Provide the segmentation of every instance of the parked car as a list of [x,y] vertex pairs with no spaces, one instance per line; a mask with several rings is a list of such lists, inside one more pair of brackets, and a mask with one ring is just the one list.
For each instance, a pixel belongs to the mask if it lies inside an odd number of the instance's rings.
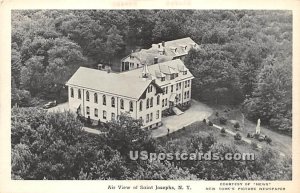
[[47,103],[43,106],[44,109],[48,109],[57,105],[56,100],[52,101],[51,101]]

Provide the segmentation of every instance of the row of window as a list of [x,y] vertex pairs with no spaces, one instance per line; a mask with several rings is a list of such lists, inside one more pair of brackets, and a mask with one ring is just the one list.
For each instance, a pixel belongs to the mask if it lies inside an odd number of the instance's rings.
[[[115,107],[116,103],[115,101],[115,97],[111,97],[111,107]],[[129,101],[129,111],[133,112],[133,102],[131,101]],[[94,103],[98,103],[98,94],[96,93],[94,93]],[[120,109],[124,109],[124,100],[122,99],[120,99]],[[102,104],[105,105],[106,105],[106,95],[102,95]],[[90,96],[89,91],[86,91],[86,101],[90,101]],[[81,99],[81,91],[82,90],[78,89],[78,99]],[[74,98],[74,90],[75,89],[71,88],[71,97]]]
[[[99,117],[98,110],[97,108],[94,108],[94,115],[95,117]],[[103,119],[107,119],[107,113],[104,109],[102,114],[103,118]],[[86,114],[89,115],[90,115],[90,107],[87,106],[86,109]],[[115,113],[111,113],[111,120],[115,119]]]
[[187,91],[185,92],[184,93],[184,99],[188,99],[190,97],[190,93],[191,92]]
[[[154,99],[152,96],[150,99],[149,97],[146,101],[146,109],[153,107],[153,99]],[[157,95],[156,101],[156,105],[160,105],[160,95]],[[143,101],[140,101],[139,106],[139,110],[142,111],[143,109]]]
[[[147,114],[146,117],[146,123],[152,122],[153,120],[153,113],[149,113],[151,114]],[[156,119],[159,119],[160,117],[160,112],[158,109],[156,112]]]
[[[151,114],[147,114],[146,117],[146,123],[153,121],[153,113],[149,113]],[[98,109],[96,108],[94,108],[94,115],[95,117],[99,117]],[[104,109],[102,114],[103,118],[103,119],[107,119],[107,113]],[[160,117],[160,112],[158,109],[156,112],[156,119],[159,119]],[[86,114],[89,115],[90,115],[90,107],[87,106],[86,109]],[[114,120],[116,118],[115,113],[111,113],[111,120]],[[140,118],[142,118],[141,116]]]
[[[191,80],[187,80],[183,83],[185,86],[185,88],[189,87],[190,85]],[[164,87],[163,90],[163,95],[168,94],[168,87]],[[180,90],[181,88],[181,83],[182,82],[176,84],[176,91]],[[175,91],[174,90],[174,85],[171,85],[170,88],[171,92]]]
[[185,83],[185,88],[189,87],[191,82],[191,80],[186,80]]

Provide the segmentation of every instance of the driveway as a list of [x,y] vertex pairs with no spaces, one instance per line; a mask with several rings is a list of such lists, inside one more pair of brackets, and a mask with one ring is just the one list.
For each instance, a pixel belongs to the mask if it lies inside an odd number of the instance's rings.
[[197,121],[201,121],[205,118],[206,119],[214,112],[211,108],[204,104],[195,100],[191,100],[191,107],[182,114],[180,115],[175,115],[167,117],[162,118],[162,123],[164,124],[160,127],[152,131],[152,136],[155,137],[159,137],[163,136],[167,134],[169,127],[170,133],[171,133],[182,128],[182,127],[187,126]]

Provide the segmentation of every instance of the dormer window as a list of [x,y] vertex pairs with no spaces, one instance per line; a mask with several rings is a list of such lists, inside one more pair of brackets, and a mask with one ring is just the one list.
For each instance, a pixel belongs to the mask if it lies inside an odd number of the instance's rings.
[[183,71],[183,75],[186,75],[187,73],[187,71]]
[[161,81],[165,81],[165,77],[161,77]]
[[170,76],[170,80],[173,80],[174,78],[174,74],[171,74]]
[[186,49],[184,50],[187,50],[187,46],[183,47]]

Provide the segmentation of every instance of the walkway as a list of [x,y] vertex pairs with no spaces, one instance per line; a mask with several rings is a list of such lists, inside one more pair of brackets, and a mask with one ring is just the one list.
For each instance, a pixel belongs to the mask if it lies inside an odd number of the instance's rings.
[[197,121],[201,121],[205,118],[206,119],[213,113],[212,109],[206,105],[200,102],[193,100],[191,100],[191,107],[182,114],[180,115],[175,115],[167,117],[162,118],[162,123],[164,124],[160,127],[152,131],[152,137],[156,138],[162,136],[167,135],[169,129],[171,133],[191,124]]

